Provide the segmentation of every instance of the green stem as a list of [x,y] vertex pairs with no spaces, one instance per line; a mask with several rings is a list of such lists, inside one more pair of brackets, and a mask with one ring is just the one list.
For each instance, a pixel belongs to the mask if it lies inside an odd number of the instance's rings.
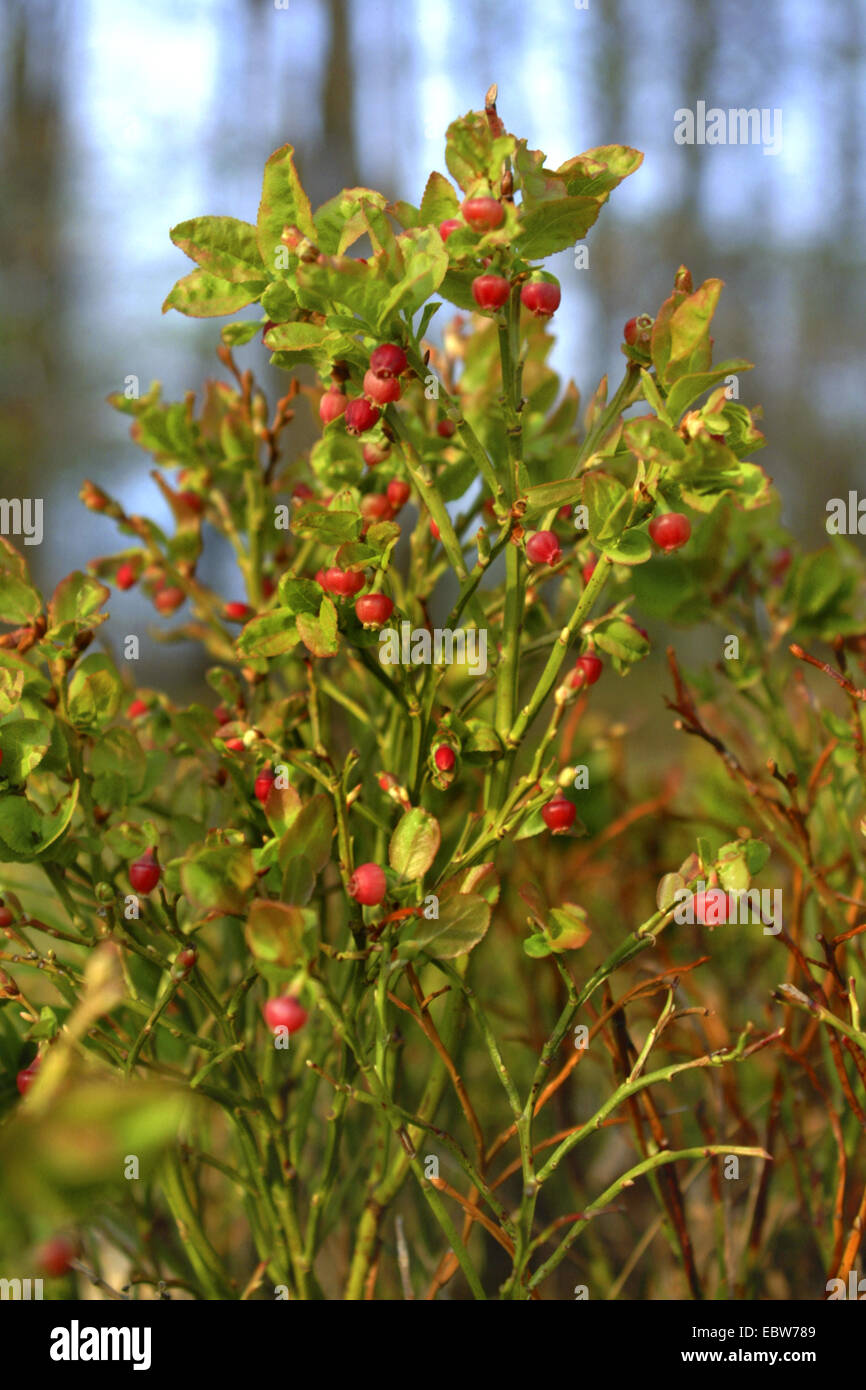
[[528,703],[521,711],[508,736],[508,747],[517,748],[554,685],[570,644],[577,630],[588,615],[607,577],[612,562],[602,554],[588,583],[582,593],[566,626],[561,630],[534,691]]
[[166,1156],[162,1169],[162,1184],[166,1198],[174,1216],[186,1253],[198,1279],[208,1297],[217,1300],[228,1300],[234,1296],[225,1280],[221,1263],[206,1234],[188,1193],[179,1157],[176,1151],[170,1150]]
[[[764,1149],[720,1144],[696,1147],[675,1151],[662,1151],[652,1155],[622,1175],[582,1212],[553,1254],[529,1279],[527,1289],[532,1290],[544,1281],[562,1261],[573,1243],[595,1214],[606,1207],[627,1187],[631,1186],[637,1178],[666,1164],[715,1155],[732,1155],[761,1158],[770,1161],[772,1157]],[[552,1237],[553,1230],[551,1226],[533,1242],[533,1250]]]
[[[592,429],[586,435],[569,476],[577,477],[584,464],[625,409],[635,401],[640,393],[641,377],[641,369],[637,364],[629,362],[624,376],[615,394]],[[549,529],[554,523],[559,508],[553,507],[545,517],[539,529]]]

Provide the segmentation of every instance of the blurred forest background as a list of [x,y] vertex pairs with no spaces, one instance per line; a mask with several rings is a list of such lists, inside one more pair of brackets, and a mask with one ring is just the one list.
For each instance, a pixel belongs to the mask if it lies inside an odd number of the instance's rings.
[[[644,151],[644,165],[618,189],[588,237],[589,267],[578,270],[572,250],[547,263],[563,284],[552,364],[589,399],[603,373],[620,380],[622,326],[634,314],[657,311],[680,264],[727,283],[713,327],[717,358],[746,357],[757,366],[739,382],[745,404],[762,403],[768,447],[755,456],[782,491],[784,522],[811,552],[826,544],[826,502],[866,484],[862,459],[866,302],[866,4],[859,0],[581,0],[387,0],[269,0],[0,0],[0,464],[3,496],[45,498],[45,540],[23,550],[42,588],[126,543],[110,522],[84,509],[77,496],[85,476],[164,524],[169,514],[122,417],[104,402],[131,374],[176,400],[222,370],[214,355],[223,321],[160,314],[165,295],[191,264],[169,241],[169,227],[205,212],[255,220],[265,159],[289,140],[314,206],[344,186],[367,185],[417,204],[431,169],[444,170],[444,133],[450,120],[480,106],[495,81],[504,125],[557,164],[593,146],[622,142]],[[721,659],[720,629],[709,624],[681,636],[648,621],[654,655],[625,681],[608,680],[574,743],[587,751],[594,792],[586,817],[593,841],[552,854],[530,839],[511,861],[511,888],[537,872],[552,902],[576,887],[594,925],[593,952],[643,918],[661,867],[674,868],[694,847],[693,824],[724,830],[745,818],[742,798],[710,749],[673,733],[664,645],[675,635],[683,662]],[[825,1279],[809,1209],[823,1201],[810,1161],[832,1173],[826,1115],[796,1071],[786,1080],[784,1125],[794,1176],[780,1162],[758,1286],[780,1297],[815,1297]],[[707,1044],[721,1047],[750,1019],[780,1024],[767,993],[784,974],[781,943],[762,934],[717,933],[712,966],[689,999],[715,1010]],[[674,142],[675,111],[706,106],[782,110],[782,151],[769,156],[758,146],[679,146]],[[627,1254],[655,1214],[642,1188],[609,1246],[625,1289],[678,1290],[655,1243],[630,1284]],[[179,702],[202,696],[200,649],[143,642],[137,683],[163,686]],[[100,631],[118,656],[123,634],[169,627],[136,590],[111,596],[111,619]],[[511,1038],[524,1035],[515,955],[504,954],[488,980]],[[751,1118],[766,1107],[778,1061],[770,1052],[743,1080],[743,1104]],[[798,931],[814,930],[818,909],[792,881],[784,854],[768,882],[784,883]],[[202,578],[235,599],[242,596],[208,527]],[[288,385],[256,340],[237,354],[276,398]],[[595,1195],[626,1150],[613,1139],[599,1150],[601,1166],[578,1179]],[[660,795],[664,809],[621,836],[629,800]],[[503,913],[518,961],[526,907],[513,894]],[[559,1124],[574,1125],[587,1093],[561,1087]],[[319,433],[302,405],[291,438],[300,453]],[[688,776],[681,795],[663,777],[673,747]],[[721,1134],[730,1093],[710,1092]],[[698,1218],[707,1250],[715,1211],[706,1202]],[[693,946],[687,941],[658,947],[665,965]],[[440,335],[452,312],[445,306],[432,323]]]
[[[112,525],[84,510],[76,496],[85,475],[107,486],[131,509],[165,520],[168,512],[147,474],[148,459],[128,439],[128,422],[103,402],[132,373],[145,391],[155,377],[173,399],[215,372],[219,322],[159,314],[164,296],[189,264],[167,237],[172,224],[207,211],[255,220],[263,162],[274,148],[290,140],[314,206],[342,186],[367,185],[418,204],[429,170],[444,166],[444,130],[450,119],[480,105],[489,82],[499,82],[499,108],[507,128],[546,151],[552,164],[600,143],[627,143],[646,152],[644,166],[623,185],[588,238],[589,267],[577,270],[571,251],[549,262],[564,287],[553,365],[588,398],[604,371],[619,374],[621,326],[630,315],[659,306],[681,261],[699,281],[718,274],[727,284],[716,320],[717,355],[748,357],[758,368],[741,382],[742,400],[763,403],[769,446],[759,457],[786,499],[782,518],[811,550],[823,544],[826,499],[843,493],[863,476],[858,431],[866,353],[862,232],[866,194],[865,6],[845,0],[729,0],[723,5],[694,0],[590,0],[585,10],[568,0],[531,4],[508,0],[292,0],[128,0],[0,0],[0,398],[3,495],[45,498],[45,541],[26,555],[43,587],[118,545]],[[782,109],[781,153],[766,156],[759,146],[677,146],[673,113],[701,99],[709,106]],[[173,695],[182,695],[183,648],[152,648],[142,661],[143,684],[169,676]],[[134,592],[122,598],[109,637],[150,623],[154,611]],[[240,358],[279,390],[264,349],[254,344]],[[312,421],[303,420],[295,435],[300,449],[313,437]],[[217,555],[202,577],[212,581],[223,558]]]

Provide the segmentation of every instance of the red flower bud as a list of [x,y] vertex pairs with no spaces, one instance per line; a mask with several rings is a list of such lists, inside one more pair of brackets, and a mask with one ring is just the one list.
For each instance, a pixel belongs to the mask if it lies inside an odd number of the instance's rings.
[[364,394],[378,405],[385,405],[399,400],[402,394],[399,381],[396,376],[380,376],[368,369],[364,377],[363,386]]
[[680,548],[687,543],[691,534],[691,527],[686,515],[675,513],[667,513],[653,518],[649,526],[649,534],[654,543],[666,553],[670,553]]
[[264,806],[267,802],[276,780],[274,772],[269,768],[265,768],[260,771],[255,780],[254,787],[254,794],[258,801]]
[[401,347],[391,343],[381,345],[374,350],[370,357],[369,366],[370,371],[382,378],[390,378],[397,377],[407,370],[408,363],[406,353]]
[[393,611],[394,603],[390,597],[381,593],[374,593],[358,597],[355,604],[355,611],[358,618],[365,626],[372,626],[379,627],[387,621]]
[[38,1054],[29,1065],[18,1072],[16,1078],[17,1089],[22,1096],[26,1094],[35,1079],[41,1065],[41,1058]]
[[[324,393],[319,402],[319,410],[320,418],[325,425],[329,424],[344,414],[349,403],[348,398],[340,391],[332,387]],[[298,494],[297,488],[294,495]],[[303,483],[299,487],[304,487]]]
[[539,279],[529,281],[522,286],[521,293],[521,301],[524,306],[537,317],[544,318],[550,317],[560,305],[561,299],[561,292],[559,284],[553,280]]
[[408,500],[411,494],[411,489],[408,483],[400,479],[392,479],[388,484],[386,492],[387,497],[390,503],[395,510],[400,510]]
[[456,757],[453,749],[448,744],[442,744],[435,750],[434,757],[434,761],[437,768],[441,771],[446,773],[451,771],[455,767]]
[[447,219],[440,223],[438,229],[443,242],[447,242],[448,237],[455,231],[459,230],[464,224],[458,219]]
[[384,871],[378,864],[370,862],[357,867],[349,882],[348,889],[349,895],[362,905],[377,906],[383,899],[386,892],[386,877]]
[[123,563],[118,568],[115,579],[118,589],[127,590],[135,585],[137,578],[136,569],[130,563]]
[[599,679],[603,671],[603,663],[595,654],[588,653],[578,658],[570,678],[570,684],[574,687],[594,685]]
[[471,290],[476,303],[481,310],[486,311],[496,310],[502,307],[508,299],[510,292],[510,282],[501,276],[486,274],[477,277],[472,281]]
[[308,1020],[308,1014],[295,996],[291,995],[277,997],[267,1000],[263,1008],[263,1014],[267,1025],[270,1031],[275,1034],[279,1028],[285,1028],[290,1035],[301,1029]]
[[561,557],[561,551],[557,537],[552,531],[538,531],[531,535],[526,542],[526,554],[531,563],[552,565],[557,563]]
[[130,883],[137,893],[148,894],[158,885],[161,875],[161,869],[157,861],[155,849],[151,849],[130,865],[129,873]]
[[488,196],[468,199],[463,202],[461,211],[466,222],[474,231],[481,233],[498,228],[503,222],[505,218],[505,210],[503,206],[497,199]]
[[358,397],[349,401],[345,408],[345,420],[347,433],[358,435],[365,433],[374,427],[380,417],[380,411],[363,397]]
[[541,815],[546,825],[554,834],[563,833],[571,828],[576,818],[576,807],[559,791],[555,797],[542,808]]

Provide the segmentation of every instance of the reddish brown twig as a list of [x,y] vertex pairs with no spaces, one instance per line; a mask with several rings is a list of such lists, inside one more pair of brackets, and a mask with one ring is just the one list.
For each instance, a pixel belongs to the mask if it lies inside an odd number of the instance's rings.
[[866,688],[858,688],[840,672],[830,665],[812,656],[797,644],[790,644],[789,649],[796,658],[805,662],[820,670],[832,679],[853,698],[862,701],[866,701]]

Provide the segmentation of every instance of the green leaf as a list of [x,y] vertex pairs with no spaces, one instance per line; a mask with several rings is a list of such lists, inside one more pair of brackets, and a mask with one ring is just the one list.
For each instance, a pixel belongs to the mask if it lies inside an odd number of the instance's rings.
[[448,465],[436,476],[436,486],[441,498],[445,502],[455,501],[464,496],[477,477],[477,466],[470,454],[463,454],[457,459]]
[[770,500],[770,479],[759,466],[737,459],[725,446],[702,436],[692,439],[686,458],[682,461],[669,463],[662,486],[673,485],[679,488],[679,499],[699,512],[708,513],[714,511],[723,495],[729,494],[740,509],[749,510],[766,505]]
[[308,650],[318,657],[325,658],[333,656],[339,649],[340,641],[337,629],[336,606],[327,595],[322,598],[318,618],[305,612],[297,614],[295,621],[298,633]]
[[840,558],[834,548],[827,546],[818,551],[799,557],[789,573],[785,594],[791,600],[798,618],[815,617],[831,604],[846,584]]
[[383,298],[393,285],[395,277],[385,257],[368,258],[367,262],[349,257],[342,257],[327,261],[323,266],[316,262],[301,262],[295,274],[299,304],[305,309],[333,315],[335,303],[344,306],[359,317],[358,328],[373,335],[375,331],[373,326],[380,310]]
[[732,359],[720,363],[708,371],[681,376],[672,387],[666,401],[667,410],[674,421],[703,393],[724,380],[727,376],[752,369],[753,364],[743,359]]
[[685,300],[687,296],[682,291],[674,290],[668,298],[664,301],[655,317],[651,335],[651,360],[659,383],[665,381],[665,371],[670,357],[671,347],[671,320],[676,310]]
[[268,279],[285,278],[288,272],[282,267],[282,258],[279,253],[286,249],[280,238],[285,226],[296,226],[303,235],[315,243],[317,234],[308,198],[303,189],[294,164],[294,147],[287,143],[271,155],[265,166],[261,199],[257,219],[257,238],[259,251],[264,264],[268,269]]
[[677,903],[677,893],[686,887],[686,882],[680,873],[669,873],[662,876],[657,886],[656,901],[659,911],[666,911]]
[[432,956],[444,959],[454,958],[469,952],[484,938],[491,920],[491,906],[481,897],[471,893],[459,893],[440,902],[439,919],[414,918],[405,928],[398,947],[398,956],[410,956],[422,949]]
[[652,558],[652,545],[646,532],[637,529],[633,529],[624,533],[615,540],[602,543],[603,553],[615,562],[630,565],[639,565]]
[[594,642],[600,650],[611,656],[616,670],[622,675],[629,667],[647,655],[650,649],[649,644],[637,627],[626,622],[624,617],[616,616],[601,621],[594,626],[592,636]]
[[5,858],[5,847],[12,851],[12,857],[16,859],[31,859],[38,853],[40,842],[39,815],[35,806],[24,797],[4,797],[0,803],[0,859]]
[[[483,897],[491,907],[498,902],[500,895],[500,882],[493,862],[489,861],[469,868],[460,879],[458,891],[463,894],[474,893]],[[450,892],[446,892],[446,885],[443,885],[440,894],[440,899],[451,896]],[[450,880],[449,885],[456,882],[456,880]]]
[[407,229],[420,225],[420,210],[403,200],[398,200],[388,204],[388,210],[402,228]]
[[363,542],[348,542],[338,548],[334,560],[336,566],[345,570],[361,570],[378,561],[381,555],[381,550],[368,545]]
[[523,940],[523,949],[526,955],[533,958],[544,958],[552,954],[552,948],[547,939],[542,933],[534,933]]
[[280,861],[285,869],[292,857],[303,856],[308,860],[315,874],[320,873],[329,861],[335,826],[335,813],[331,798],[318,792],[304,806],[291,827],[290,833],[280,842]]
[[16,707],[20,700],[23,692],[25,679],[23,670],[14,671],[4,667],[0,667],[0,717],[7,715]]
[[0,622],[11,624],[25,624],[38,616],[41,612],[43,607],[41,595],[25,580],[7,572],[0,575]]
[[303,910],[299,906],[263,899],[255,899],[250,905],[245,928],[245,938],[248,949],[256,961],[283,968],[290,969],[302,958],[303,932],[306,920]]
[[428,179],[420,207],[420,218],[422,223],[437,227],[443,221],[456,218],[459,211],[459,200],[450,182],[441,174],[434,171]]
[[0,725],[0,745],[3,755],[1,774],[14,784],[23,783],[30,774],[40,763],[48,750],[51,740],[51,732],[46,724],[36,719],[19,718]]
[[118,713],[123,693],[122,683],[112,660],[106,655],[97,653],[84,658],[75,669],[69,682],[67,700],[67,708],[70,721],[77,728],[91,732],[100,729]]
[[658,462],[663,465],[686,459],[687,448],[682,438],[668,424],[654,416],[643,416],[627,420],[623,428],[623,440],[628,448],[639,458],[646,463]]
[[469,312],[477,312],[477,306],[473,296],[471,287],[475,276],[475,271],[450,270],[443,279],[438,292],[450,303]]
[[4,536],[0,534],[0,574],[9,574],[23,581],[29,581],[29,574],[27,562],[23,554]]
[[218,696],[221,702],[230,707],[241,705],[243,698],[242,688],[234,672],[218,666],[209,668],[205,674],[205,679],[210,687]]
[[313,446],[310,453],[310,462],[314,473],[330,493],[342,487],[355,487],[359,482],[365,469],[361,451],[357,441],[346,434],[341,425],[326,429],[322,437]]
[[543,514],[553,508],[577,501],[583,494],[584,478],[565,478],[535,485],[526,490],[527,507],[523,517],[530,518]]
[[215,276],[232,283],[267,281],[268,277],[258,248],[256,228],[246,222],[227,216],[202,216],[179,224],[170,231],[171,241],[202,268]]
[[302,906],[309,902],[314,890],[316,877],[311,864],[306,856],[295,854],[288,859],[282,871],[282,879],[281,898],[286,902]]
[[267,332],[264,338],[265,346],[273,351],[322,353],[331,356],[336,356],[338,347],[343,341],[343,336],[335,331],[330,326],[303,322],[290,322],[276,325]]
[[31,860],[43,853],[63,835],[70,823],[78,800],[80,782],[76,780],[52,812],[42,813],[24,797],[6,797],[0,800],[0,858],[21,862]]
[[22,693],[36,699],[41,699],[51,690],[51,685],[46,676],[25,657],[21,657],[14,651],[0,648],[0,670],[7,672],[16,685],[20,677],[23,684]]
[[545,924],[545,931],[551,950],[555,953],[581,948],[590,937],[591,932],[586,920],[586,913],[584,909],[573,903],[564,903],[561,907],[550,911]]
[[519,139],[516,144],[514,163],[519,179],[521,190],[521,204],[524,212],[528,212],[540,204],[549,201],[560,200],[566,196],[568,192],[564,176],[545,166],[545,153],[540,150],[529,150],[526,139]]
[[399,537],[401,533],[401,528],[396,522],[384,520],[376,522],[368,528],[364,538],[364,544],[373,549],[377,557],[381,556]]
[[251,281],[238,284],[217,277],[201,269],[197,269],[177,282],[167,297],[162,307],[163,314],[171,307],[188,316],[200,318],[216,317],[235,312],[256,301],[266,286],[267,280]]
[[103,831],[103,840],[110,851],[125,861],[137,858],[158,843],[159,837],[157,829],[151,820],[141,823],[122,821]]
[[644,368],[641,368],[641,376],[644,395],[646,400],[658,417],[667,425],[671,425],[671,416],[667,405],[660,392],[654,376]]
[[490,180],[499,177],[503,160],[514,153],[516,142],[512,136],[493,137],[485,113],[473,111],[451,123],[446,132],[446,165],[460,187],[465,192],[482,179]]
[[403,270],[398,282],[386,297],[380,308],[377,323],[381,328],[387,325],[390,318],[399,311],[409,317],[426,302],[442,283],[448,271],[448,255],[437,228],[417,228],[402,233],[398,239],[403,259]]
[[348,248],[367,232],[368,226],[365,214],[365,205],[384,211],[387,204],[383,194],[360,186],[342,191],[320,206],[313,215],[316,234],[315,239],[321,251],[330,254],[343,255]]
[[740,892],[749,889],[750,879],[742,840],[720,846],[716,864],[721,886],[728,892]]
[[542,817],[540,807],[529,815],[521,824],[512,837],[516,841],[532,837],[547,830],[546,825]]
[[770,846],[761,840],[750,838],[743,843],[743,850],[746,863],[750,875],[757,875],[763,868],[769,859],[771,851]]
[[466,761],[483,765],[491,760],[500,758],[503,752],[502,743],[493,726],[478,718],[471,718],[466,721],[467,735],[461,750],[462,755]]
[[49,1040],[55,1037],[61,1028],[57,1015],[50,1006],[42,1006],[40,1012],[38,1021],[29,1028],[27,1037],[32,1041]]
[[[725,433],[725,443],[739,457],[744,457],[766,445],[765,437],[755,425],[752,413],[743,405],[725,401],[721,411],[721,418],[727,426]],[[715,393],[707,404],[709,405],[715,398]],[[720,431],[712,429],[713,434]]]
[[433,863],[441,841],[441,832],[437,819],[419,807],[403,815],[392,836],[389,847],[389,861],[391,868],[405,879],[415,881],[421,880]]
[[343,510],[330,510],[312,503],[308,503],[299,508],[292,522],[292,531],[298,535],[312,536],[324,544],[337,545],[357,539],[360,534],[363,523],[360,513]]
[[302,808],[301,798],[295,787],[290,783],[284,787],[273,786],[263,807],[268,823],[277,834],[281,834],[291,828],[298,818]]
[[696,355],[707,359],[700,365],[705,369],[710,362],[709,328],[723,285],[721,280],[711,279],[704,282],[697,291],[687,297],[674,310],[669,320],[670,353],[662,374],[663,381],[667,384],[689,374]]
[[262,329],[263,325],[260,320],[251,319],[224,325],[221,330],[221,341],[231,347],[243,346],[250,342]]
[[107,731],[94,746],[90,761],[90,770],[94,778],[93,795],[98,802],[120,809],[142,790],[147,772],[147,765],[143,751],[134,733],[128,728],[114,728]]
[[167,710],[172,730],[183,745],[188,745],[189,749],[196,749],[202,752],[209,752],[212,747],[212,740],[217,723],[213,712],[198,704],[194,704],[185,709]]
[[286,573],[281,579],[278,588],[278,595],[281,603],[288,613],[294,615],[302,613],[317,615],[321,604],[322,590],[318,583],[313,580],[298,579]]
[[583,237],[596,220],[600,210],[600,204],[596,198],[576,197],[566,197],[539,204],[524,215],[516,247],[518,254],[528,260],[541,259],[573,246],[574,242]]
[[283,280],[272,281],[261,297],[261,306],[268,319],[280,324],[291,321],[296,317],[298,310],[297,296],[290,283]]
[[702,574],[698,566],[677,556],[675,564],[668,563],[669,557],[660,557],[633,571],[629,578],[630,585],[634,590],[639,610],[651,618],[659,618],[676,623],[692,625],[703,621],[710,612],[707,577]]
[[75,571],[62,580],[55,589],[48,606],[48,625],[53,626],[68,622],[86,626],[110,596],[110,589],[91,574]]
[[[395,255],[396,240],[394,230],[385,212],[386,203],[383,195],[359,188],[357,202],[358,210],[352,219],[351,241],[356,240],[359,232],[354,229],[359,222],[360,233],[365,233],[369,236],[375,257],[384,252],[384,260],[390,264]],[[341,236],[341,251],[344,245],[352,244]]]
[[603,549],[605,540],[613,540],[616,533],[616,520],[619,515],[625,522],[625,510],[629,496],[627,489],[614,477],[600,470],[594,470],[583,477],[583,501],[588,510],[588,526],[590,538]]
[[289,607],[280,607],[252,619],[244,627],[237,640],[237,648],[239,653],[245,656],[270,658],[281,655],[291,650],[297,645],[299,637],[297,628],[293,620],[294,615]]
[[255,875],[250,848],[245,845],[217,845],[200,848],[187,857],[180,866],[180,879],[183,891],[195,909],[218,910],[227,914],[238,915],[243,911],[247,897],[255,882]]
[[644,156],[640,151],[627,146],[611,145],[592,149],[565,162],[555,173],[564,179],[568,194],[598,198],[604,201],[612,190],[641,166]]
[[711,842],[707,838],[698,836],[697,841],[697,851],[703,870],[706,871],[713,865],[715,858]]

